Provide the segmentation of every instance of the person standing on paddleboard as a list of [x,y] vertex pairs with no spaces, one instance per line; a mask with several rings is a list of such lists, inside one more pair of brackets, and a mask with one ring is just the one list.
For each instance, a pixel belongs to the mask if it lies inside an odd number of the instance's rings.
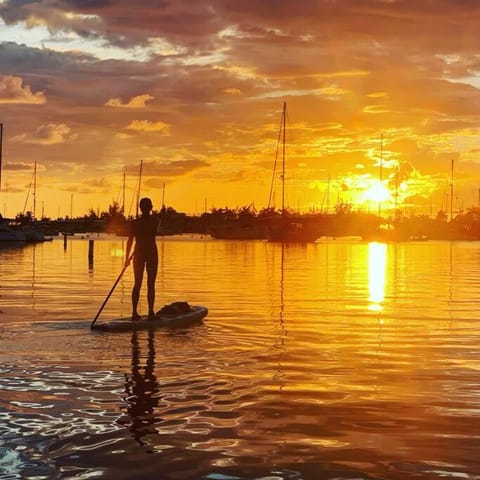
[[155,284],[158,267],[158,253],[156,243],[156,235],[159,224],[159,217],[151,214],[153,207],[151,199],[145,197],[140,200],[139,205],[142,215],[131,222],[130,227],[129,235],[126,248],[126,257],[125,266],[128,266],[130,262],[130,252],[135,238],[135,247],[133,257],[134,279],[134,285],[132,291],[132,320],[138,320],[142,318],[137,311],[145,267],[147,272],[147,289],[148,311],[148,318],[152,320],[155,316],[154,306],[155,300]]

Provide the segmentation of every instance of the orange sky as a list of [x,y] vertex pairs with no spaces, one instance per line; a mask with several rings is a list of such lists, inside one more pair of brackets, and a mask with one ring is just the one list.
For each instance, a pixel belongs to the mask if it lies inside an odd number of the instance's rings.
[[[32,194],[26,199],[36,159],[38,165],[36,215],[70,215],[73,200],[73,216],[84,215],[90,208],[105,210],[113,200],[122,200],[122,175],[126,170],[126,211],[136,211],[131,205],[141,159],[143,163],[142,195],[149,195],[159,208],[165,183],[165,202],[181,212],[202,212],[205,208],[254,204],[259,209],[267,205],[283,101],[288,103],[287,204],[302,209],[333,207],[338,200],[376,211],[381,143],[383,133],[383,183],[387,190],[383,208],[393,207],[395,176],[398,167],[398,204],[408,212],[434,212],[447,207],[452,159],[455,163],[455,210],[478,204],[480,183],[480,2],[469,0],[297,0],[142,1],[137,4],[124,0],[38,0],[18,1],[0,0],[0,120],[4,125],[3,168],[0,213],[9,216],[33,207]],[[275,203],[280,204],[280,187],[276,188]]]

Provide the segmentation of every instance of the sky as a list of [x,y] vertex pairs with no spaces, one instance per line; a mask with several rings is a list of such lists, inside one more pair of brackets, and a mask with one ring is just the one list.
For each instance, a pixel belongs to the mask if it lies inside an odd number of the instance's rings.
[[[202,213],[205,209],[254,205],[258,211],[268,205],[272,181],[274,206],[281,206],[281,152],[277,152],[283,102],[287,103],[285,174],[286,205],[304,212],[333,210],[337,203],[350,203],[355,210],[376,210],[380,201],[385,214],[395,206],[408,214],[467,209],[480,203],[480,2],[476,0],[147,0],[0,0],[0,121],[3,125],[3,166],[0,196],[0,213],[9,218],[34,207],[36,217],[79,216],[91,210],[104,211],[115,201],[125,205],[125,212],[134,214],[138,183],[141,196],[150,196],[157,209],[164,203],[186,213]],[[32,178],[37,163],[36,190]]]

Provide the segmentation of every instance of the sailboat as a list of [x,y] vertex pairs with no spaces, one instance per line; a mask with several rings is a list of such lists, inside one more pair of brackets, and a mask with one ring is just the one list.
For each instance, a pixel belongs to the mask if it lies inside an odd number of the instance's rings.
[[285,181],[286,159],[286,127],[287,105],[284,101],[281,121],[280,133],[282,138],[282,172],[281,176],[282,186],[282,203],[281,218],[271,218],[267,227],[267,240],[271,242],[298,243],[304,243],[313,242],[321,236],[318,226],[312,222],[308,224],[305,218],[295,217],[286,210],[285,203]]
[[24,208],[24,212],[26,210],[26,206],[29,198],[30,190],[33,183],[33,210],[32,214],[31,223],[29,223],[24,227],[22,231],[26,237],[26,241],[32,243],[37,243],[42,242],[53,239],[50,237],[46,238],[44,234],[36,220],[36,203],[37,191],[36,193],[37,185],[37,163],[35,159],[34,163],[34,167],[32,181],[28,190]]
[[[9,220],[4,218],[0,214],[0,241],[3,245],[3,242],[16,243],[24,243],[26,238],[23,232],[18,231],[11,228],[9,224]],[[3,123],[0,123],[0,192],[1,190],[2,166],[3,135]]]

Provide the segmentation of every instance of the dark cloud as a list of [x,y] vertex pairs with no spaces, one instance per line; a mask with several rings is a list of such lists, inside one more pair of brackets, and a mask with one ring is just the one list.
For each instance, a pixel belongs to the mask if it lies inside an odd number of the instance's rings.
[[[209,167],[210,164],[202,160],[193,159],[189,160],[179,160],[165,163],[150,161],[152,162],[144,162],[142,171],[145,176],[165,176],[169,177],[174,176],[182,176],[192,172],[200,168]],[[139,165],[125,169],[127,173],[137,175],[139,171]]]
[[27,171],[31,172],[33,167],[32,164],[29,164],[21,162],[20,163],[16,162],[10,162],[3,165],[4,170],[17,171]]
[[[27,22],[33,17],[46,23],[52,31],[72,31],[82,37],[91,38],[102,38],[111,43],[123,47],[148,44],[150,38],[163,37],[176,44],[187,46],[202,43],[202,38],[207,38],[209,33],[216,33],[220,27],[212,7],[202,2],[186,2],[146,0],[136,4],[123,0],[113,2],[57,0],[53,3],[48,0],[26,1],[7,0],[0,8],[0,17],[8,24],[14,24],[23,21]],[[67,13],[76,13],[77,17],[63,15]]]
[[82,64],[96,60],[94,56],[86,53],[74,52],[63,53],[54,51],[47,48],[32,48],[25,45],[12,42],[4,42],[0,44],[0,66],[3,71],[15,72],[24,73],[26,69],[30,70],[55,71],[63,70],[77,63]]
[[[366,43],[377,48],[404,44],[406,38],[411,38],[411,48],[426,48],[440,52],[477,51],[473,40],[476,35],[480,13],[480,4],[474,0],[459,2],[448,0],[439,0],[434,3],[409,0],[398,2],[344,0],[340,3],[329,0],[304,0],[297,2],[286,0],[212,0],[208,2],[199,2],[195,0],[145,0],[134,5],[128,0],[107,1],[47,0],[28,1],[8,0],[0,8],[0,16],[8,25],[35,18],[45,22],[52,31],[71,31],[88,38],[102,38],[114,44],[123,46],[146,45],[151,38],[163,38],[175,45],[183,46],[190,51],[211,51],[228,39],[219,39],[217,35],[228,27],[237,27],[237,36],[263,46],[276,41],[279,48],[286,48],[287,42],[310,37],[326,49],[337,48],[339,44],[353,44]],[[67,11],[78,16],[65,15]]]

